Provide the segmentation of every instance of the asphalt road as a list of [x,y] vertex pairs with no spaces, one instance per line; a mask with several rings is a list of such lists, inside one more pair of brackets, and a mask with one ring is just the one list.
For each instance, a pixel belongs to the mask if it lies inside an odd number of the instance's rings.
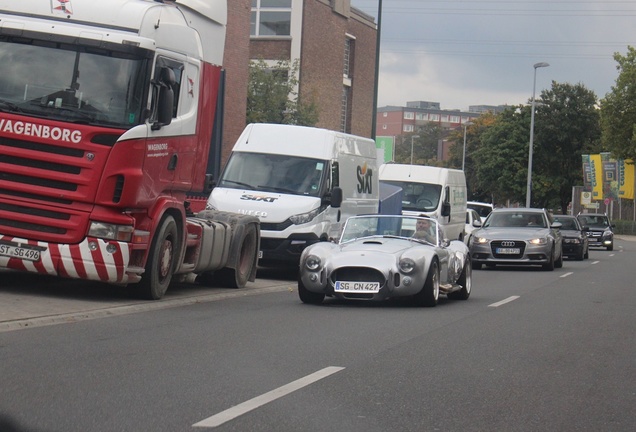
[[0,430],[45,432],[100,431],[333,431],[631,431],[636,428],[636,333],[634,275],[636,242],[618,240],[616,251],[592,250],[589,261],[566,261],[563,268],[548,273],[537,268],[502,268],[475,271],[473,293],[468,301],[441,300],[437,308],[417,308],[404,301],[375,304],[327,301],[319,307],[300,303],[293,279],[275,274],[241,290],[179,286],[162,302],[139,302],[96,285],[89,295],[84,285],[45,279],[38,288],[25,276],[8,275],[0,289],[0,311],[7,309],[4,296],[26,296],[45,311],[69,301],[57,317],[31,311],[31,317],[3,321],[0,336]]

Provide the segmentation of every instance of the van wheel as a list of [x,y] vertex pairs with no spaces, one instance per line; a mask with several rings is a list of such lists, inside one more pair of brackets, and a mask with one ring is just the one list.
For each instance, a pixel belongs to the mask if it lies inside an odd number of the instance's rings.
[[223,285],[232,288],[241,288],[245,286],[253,269],[256,264],[255,255],[256,257],[257,239],[255,224],[247,224],[240,239],[239,254],[235,268],[224,268],[215,273]]
[[168,215],[164,218],[153,241],[147,261],[144,274],[137,288],[140,295],[143,299],[156,300],[161,299],[164,295],[171,281],[172,276],[175,270],[175,255],[179,250],[178,232],[176,222],[172,216]]

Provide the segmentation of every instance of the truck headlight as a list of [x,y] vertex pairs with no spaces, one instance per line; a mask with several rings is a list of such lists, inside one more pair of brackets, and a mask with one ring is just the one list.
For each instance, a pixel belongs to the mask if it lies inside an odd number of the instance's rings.
[[303,214],[294,215],[289,218],[292,223],[296,225],[299,225],[308,223],[312,221],[319,213],[319,209],[315,209],[311,211]]
[[120,225],[91,221],[88,232],[88,236],[109,240],[113,240],[126,242],[130,242],[132,238],[132,234],[134,230],[134,227],[130,225]]

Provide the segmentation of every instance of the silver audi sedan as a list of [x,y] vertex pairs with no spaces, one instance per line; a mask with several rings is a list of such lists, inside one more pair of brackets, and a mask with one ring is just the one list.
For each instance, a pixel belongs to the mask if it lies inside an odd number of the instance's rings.
[[552,270],[562,267],[563,263],[562,236],[560,231],[561,223],[554,221],[551,216],[545,209],[531,208],[501,208],[493,210],[481,228],[473,231],[469,246],[470,253],[474,269],[481,269],[482,265],[493,267],[497,265],[540,265],[546,270]]

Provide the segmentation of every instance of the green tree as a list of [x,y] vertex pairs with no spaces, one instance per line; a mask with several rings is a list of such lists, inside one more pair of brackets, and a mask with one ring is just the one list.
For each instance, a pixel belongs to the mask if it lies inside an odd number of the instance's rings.
[[553,81],[551,89],[542,91],[535,115],[535,130],[532,185],[532,202],[534,206],[552,208],[565,212],[572,196],[572,186],[583,185],[582,154],[600,151],[600,140],[601,134],[599,113],[596,94],[581,84],[557,83]]
[[471,152],[472,165],[471,169],[475,171],[475,187],[484,194],[489,194],[496,197],[497,202],[502,203],[508,200],[515,202],[524,202],[527,170],[530,114],[530,108],[526,106],[512,106],[496,116],[490,126],[481,128],[478,140],[479,147]]
[[601,120],[602,140],[603,145],[617,158],[636,160],[636,50],[629,45],[625,56],[618,53],[614,53],[614,60],[618,63],[617,68],[619,74],[615,84],[601,102],[601,111],[600,116]]
[[[492,192],[487,189],[483,189],[477,176],[477,171],[473,156],[481,147],[481,141],[482,133],[494,124],[497,116],[489,111],[472,120],[470,125],[466,128],[466,153],[464,167],[468,192],[468,200],[490,202],[494,200]],[[461,169],[464,149],[464,128],[462,126],[448,135],[447,139],[455,144],[449,147],[449,167]]]
[[[395,154],[395,159],[396,163],[411,164],[411,148],[413,148],[413,164],[418,165],[426,165],[433,166],[438,165],[437,156],[438,143],[442,137],[442,129],[437,123],[427,123],[418,128],[418,131],[410,135],[402,135],[402,142],[396,145]],[[412,141],[411,137],[416,137]]]
[[264,123],[293,124],[309,126],[314,126],[318,120],[318,112],[317,107],[313,100],[301,101],[296,90],[298,83],[297,77],[299,66],[298,61],[291,62],[287,60],[279,60],[273,68],[263,60],[250,62],[249,75],[247,109],[247,123]]

